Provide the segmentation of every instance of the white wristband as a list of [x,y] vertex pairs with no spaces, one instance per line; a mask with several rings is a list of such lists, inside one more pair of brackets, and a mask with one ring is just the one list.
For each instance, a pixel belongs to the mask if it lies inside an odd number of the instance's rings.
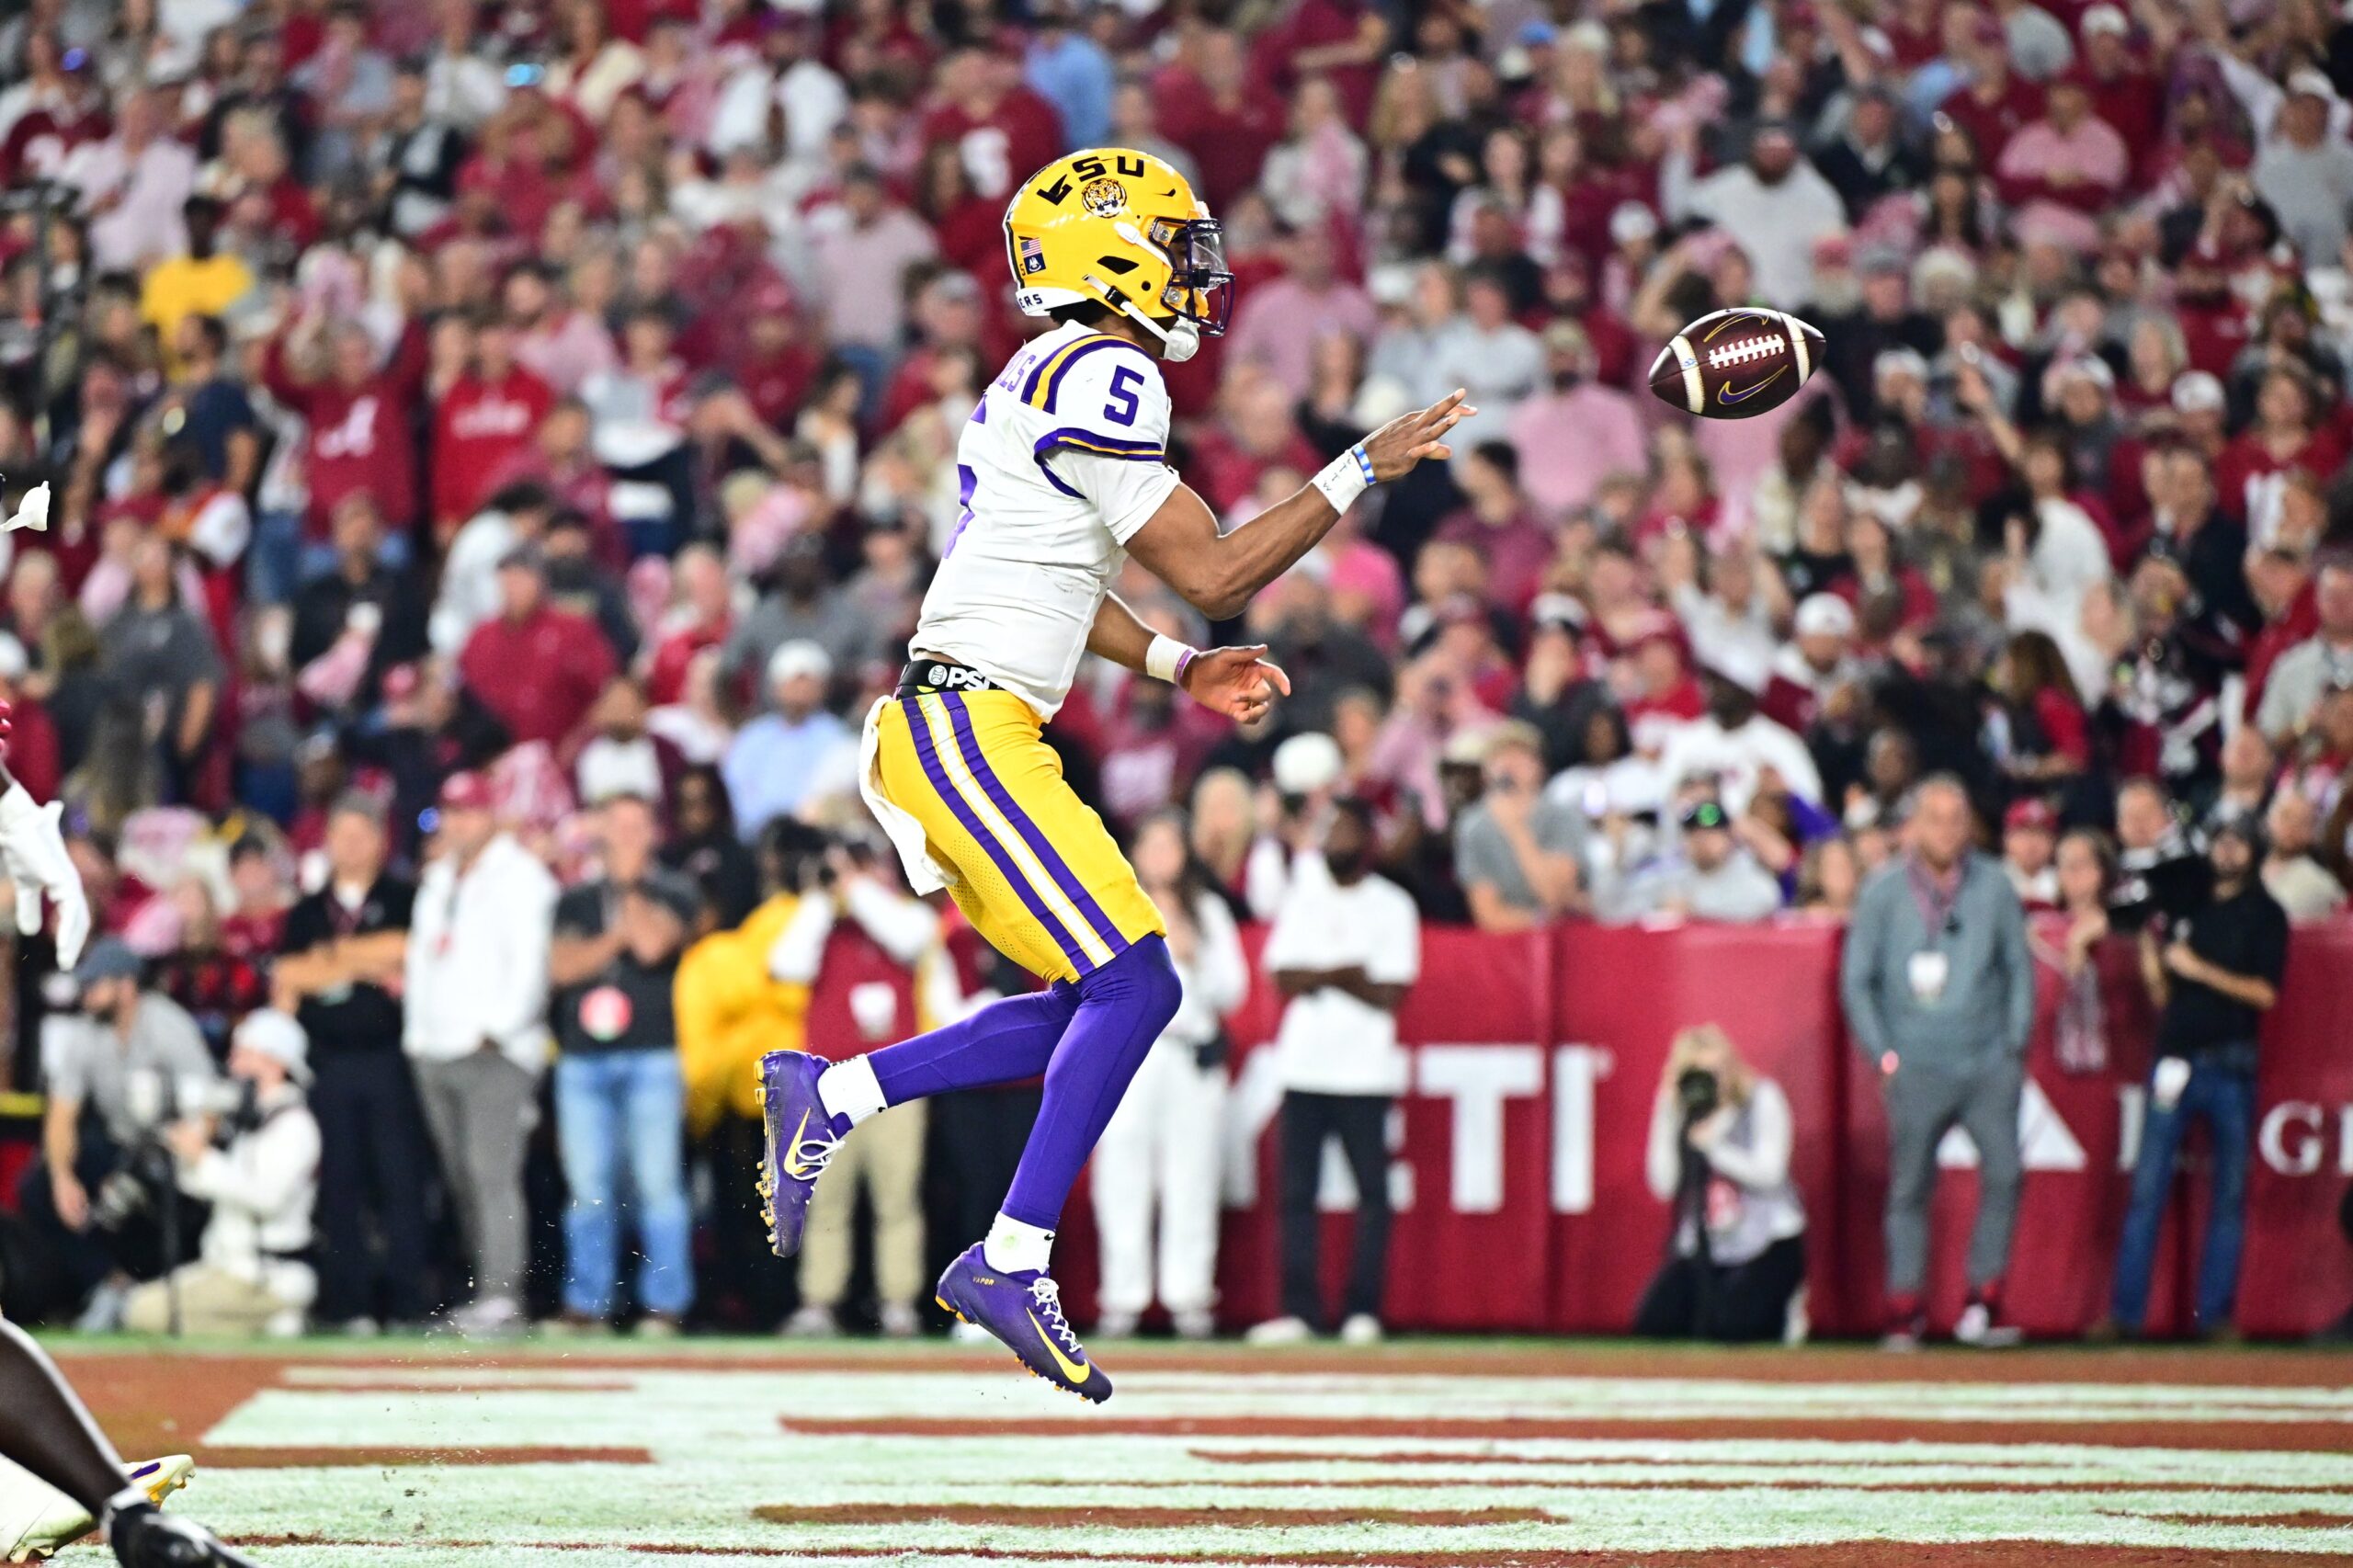
[[1311,483],[1338,512],[1344,513],[1374,482],[1371,463],[1362,445],[1358,444],[1334,460],[1313,477]]
[[1154,678],[1173,684],[1176,682],[1184,665],[1196,652],[1191,646],[1164,634],[1155,633],[1144,655],[1144,672]]

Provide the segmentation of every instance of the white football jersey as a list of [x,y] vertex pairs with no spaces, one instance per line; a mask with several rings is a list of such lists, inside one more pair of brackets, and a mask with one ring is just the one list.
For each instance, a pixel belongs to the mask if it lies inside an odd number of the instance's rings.
[[1124,339],[1067,324],[1025,346],[987,389],[958,443],[961,515],[926,597],[910,647],[986,674],[1051,718],[1067,694],[1100,603],[1123,560],[1127,543],[1179,483],[1165,459],[1171,408],[1158,364],[1146,350]]

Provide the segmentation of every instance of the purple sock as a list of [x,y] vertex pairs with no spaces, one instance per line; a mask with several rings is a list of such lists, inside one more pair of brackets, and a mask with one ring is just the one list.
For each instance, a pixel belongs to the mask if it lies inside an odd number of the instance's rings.
[[1004,998],[955,1023],[871,1053],[868,1058],[886,1104],[892,1106],[945,1092],[1024,1080],[1043,1073],[1080,1006],[1080,989],[1065,983],[1045,992]]
[[1044,1099],[1002,1210],[1010,1219],[1048,1230],[1055,1229],[1071,1187],[1149,1051],[1173,1017],[1181,998],[1181,986],[1162,937],[1155,934],[1137,942],[1078,983],[1076,1009],[1045,1068]]

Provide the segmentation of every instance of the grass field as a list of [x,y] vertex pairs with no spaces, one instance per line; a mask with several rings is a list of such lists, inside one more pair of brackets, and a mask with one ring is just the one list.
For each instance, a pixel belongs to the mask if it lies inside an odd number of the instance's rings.
[[1407,1341],[1368,1351],[1100,1346],[1120,1392],[1098,1410],[1025,1376],[1006,1356],[949,1346],[802,1349],[762,1344],[531,1346],[486,1356],[436,1343],[300,1347],[276,1354],[63,1343],[54,1347],[129,1454],[193,1449],[202,1468],[182,1506],[253,1548],[266,1568],[609,1568],[643,1563],[1405,1565],[1816,1564],[1831,1567],[2353,1563],[2353,1357],[2288,1351],[2039,1351],[1889,1358],[1849,1348],[1739,1353],[1522,1343]]

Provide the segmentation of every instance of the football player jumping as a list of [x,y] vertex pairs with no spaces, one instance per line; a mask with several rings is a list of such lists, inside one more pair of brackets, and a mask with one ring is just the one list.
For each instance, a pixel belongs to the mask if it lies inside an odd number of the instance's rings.
[[1064,1320],[1048,1267],[1053,1233],[1071,1187],[1124,1091],[1180,1000],[1162,919],[1101,820],[1071,789],[1041,732],[1063,701],[1083,652],[1179,687],[1197,701],[1247,722],[1290,685],[1260,646],[1197,650],[1149,631],[1107,587],[1129,553],[1211,619],[1229,618],[1313,547],[1364,490],[1449,453],[1447,433],[1474,412],[1460,392],[1384,426],[1248,524],[1222,535],[1210,508],[1166,464],[1170,408],[1158,361],[1183,362],[1225,326],[1231,287],[1218,223],[1170,165],[1131,149],[1096,149],[1062,157],[1022,184],[1003,222],[1019,308],[1059,324],[1020,350],[988,388],[958,444],[961,517],[926,597],[896,695],[878,701],[864,722],[862,790],[920,893],[946,888],[986,939],[1047,982],[1049,990],[1000,1001],[948,1028],[831,1066],[811,1054],[774,1051],[760,1065],[767,1140],[761,1185],[774,1247],[783,1256],[798,1251],[813,1186],[855,1125],[886,1108],[940,1093],[1045,1075],[1042,1107],[996,1221],[938,1282],[940,1305],[996,1335],[1037,1375],[1098,1403],[1112,1388]]

